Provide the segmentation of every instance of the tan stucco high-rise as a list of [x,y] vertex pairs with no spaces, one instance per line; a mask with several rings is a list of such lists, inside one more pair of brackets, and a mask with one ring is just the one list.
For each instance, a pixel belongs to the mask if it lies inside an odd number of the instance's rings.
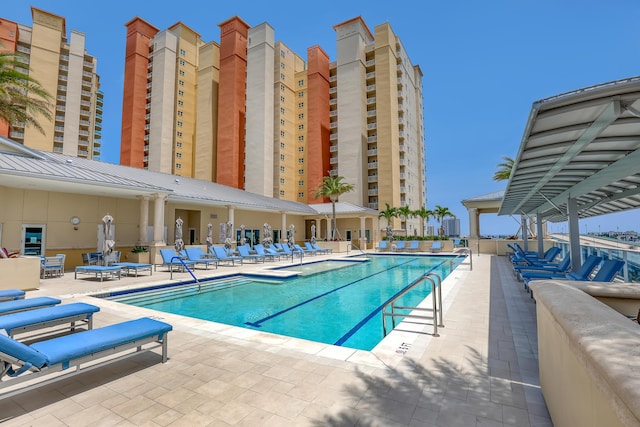
[[53,96],[52,121],[40,116],[35,116],[44,132],[22,123],[0,124],[0,136],[6,136],[29,147],[45,151],[61,153],[68,155],[99,160],[101,148],[103,94],[99,90],[99,77],[96,73],[97,59],[86,52],[84,33],[72,30],[67,38],[65,19],[57,15],[32,7],[32,27],[0,18],[0,50],[23,54],[17,60],[25,65],[19,69],[39,82],[42,87]]

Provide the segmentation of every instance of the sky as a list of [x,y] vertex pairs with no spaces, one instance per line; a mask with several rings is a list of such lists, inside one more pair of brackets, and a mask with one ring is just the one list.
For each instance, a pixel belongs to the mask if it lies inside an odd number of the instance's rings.
[[[427,208],[446,207],[460,220],[462,234],[468,233],[468,215],[460,200],[504,189],[507,182],[496,182],[492,178],[503,156],[516,157],[532,105],[537,100],[599,83],[640,75],[640,40],[637,35],[640,0],[453,0],[449,1],[417,0],[390,2],[386,0],[327,0],[320,2],[245,0],[124,1],[88,2],[84,0],[13,0],[3,5],[0,16],[31,27],[31,5],[66,18],[67,33],[74,29],[85,34],[87,52],[98,59],[97,71],[104,94],[102,161],[119,163],[126,23],[137,15],[162,31],[179,21],[198,32],[205,42],[219,41],[219,24],[236,14],[251,26],[267,22],[275,29],[275,37],[305,58],[308,46],[320,45],[333,62],[336,58],[335,25],[358,16],[362,17],[372,32],[377,24],[388,22],[405,47],[411,61],[422,69],[427,183]],[[580,232],[639,230],[640,210],[580,220]],[[514,217],[481,214],[481,231],[483,235],[515,234],[520,226]],[[567,232],[567,223],[549,224],[551,232]]]

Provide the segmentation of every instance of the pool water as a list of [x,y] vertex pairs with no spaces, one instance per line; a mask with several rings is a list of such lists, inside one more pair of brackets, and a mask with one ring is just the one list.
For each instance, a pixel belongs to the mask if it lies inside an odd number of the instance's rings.
[[[345,264],[338,262],[335,269],[326,270],[318,266],[314,267],[318,272],[281,280],[264,277],[234,276],[202,283],[200,290],[195,285],[110,296],[107,299],[162,311],[252,329],[330,344],[365,350],[370,350],[383,339],[381,307],[423,273],[433,271],[443,279],[450,273],[450,257],[398,256],[372,256],[371,261]],[[398,305],[415,306],[431,293],[431,284],[428,280],[424,282],[399,300]]]

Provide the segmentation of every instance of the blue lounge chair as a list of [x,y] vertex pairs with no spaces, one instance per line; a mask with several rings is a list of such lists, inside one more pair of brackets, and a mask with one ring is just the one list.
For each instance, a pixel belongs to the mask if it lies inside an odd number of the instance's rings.
[[258,255],[262,256],[266,259],[270,260],[275,261],[276,257],[279,261],[281,256],[279,253],[275,252],[272,251],[271,248],[265,248],[263,244],[255,244],[254,246],[254,250],[256,251]]
[[570,258],[569,254],[562,259],[561,263],[551,263],[543,264],[535,266],[523,265],[516,265],[513,267],[516,274],[518,276],[522,279],[521,274],[523,272],[545,272],[561,274],[562,273],[567,273],[571,266]]
[[395,242],[395,245],[392,245],[392,250],[395,252],[403,251],[405,248],[405,241],[403,240],[398,240],[396,244]]
[[228,255],[224,247],[222,246],[211,246],[210,249],[211,253],[216,256],[219,262],[224,262],[231,263],[231,265],[235,265],[235,261],[239,261],[241,265],[243,261],[242,257]]
[[601,257],[594,255],[590,255],[576,272],[573,272],[561,274],[546,272],[522,272],[521,275],[524,281],[524,286],[527,291],[530,289],[528,285],[531,280],[550,279],[572,280],[583,281],[587,280],[591,274],[603,259]]
[[250,248],[248,245],[241,245],[237,247],[238,251],[243,260],[252,260],[256,263],[261,262],[265,263],[265,256],[255,253],[257,254],[252,254],[249,252]]
[[407,251],[412,252],[417,252],[419,248],[419,243],[417,240],[413,240],[409,242],[409,246],[406,249]]
[[591,281],[596,282],[609,282],[613,281],[618,274],[622,269],[625,263],[624,261],[618,260],[605,260],[600,267]]
[[84,303],[72,303],[67,304],[13,313],[0,316],[0,329],[4,329],[9,336],[12,337],[17,334],[41,329],[69,323],[71,331],[75,331],[77,321],[86,323],[88,329],[92,329],[93,314],[99,311],[100,307]]
[[375,248],[379,251],[387,251],[389,247],[388,246],[388,241],[386,240],[381,240],[377,248]]
[[184,271],[186,266],[190,268],[195,266],[195,262],[187,259],[183,259],[182,256],[176,253],[174,249],[160,249],[160,252],[163,262],[162,266],[167,266],[168,271],[174,271],[173,268],[177,266],[181,270],[179,271]]
[[304,250],[305,248],[309,251],[315,255],[315,254],[319,254],[321,251],[318,250],[313,247],[310,242],[304,242],[305,246],[306,247],[302,249]]
[[316,255],[317,252],[315,250],[311,250],[303,248],[299,245],[294,243],[292,251],[293,249],[299,253],[302,252],[303,254]]
[[210,264],[215,266],[217,270],[218,264],[218,260],[214,258],[208,256],[204,252],[202,248],[198,247],[192,247],[190,248],[185,248],[185,252],[187,259],[194,262],[196,266],[199,264],[204,264],[206,270]]
[[332,249],[330,248],[324,248],[320,247],[317,243],[311,243],[312,248],[316,250],[319,253],[330,254],[332,253]]
[[535,266],[553,262],[554,259],[561,253],[561,249],[558,247],[550,247],[544,254],[542,258],[538,258],[537,256],[528,255],[521,253],[512,257],[512,264]]
[[442,245],[441,241],[433,241],[432,245],[431,246],[431,252],[434,253],[440,252],[442,249]]
[[5,290],[0,290],[0,301],[7,301],[20,299],[24,299],[25,297],[25,291],[17,289],[7,289]]
[[0,303],[0,316],[12,313],[41,308],[54,306],[60,304],[61,300],[49,297],[35,297],[37,298],[32,298],[9,301]]
[[283,252],[285,256],[301,255],[304,256],[304,252],[301,249],[299,250],[294,247],[295,248],[290,248],[288,244],[283,244],[277,243],[273,245],[275,246]]
[[[134,355],[136,352],[123,352],[135,348],[139,352],[162,347],[162,363],[167,361],[167,334],[173,329],[170,324],[147,318],[142,318],[108,326],[54,338],[27,345],[0,334],[0,392],[25,381],[29,381],[41,376],[56,372],[65,371],[68,376],[84,371],[85,364],[90,363],[85,369],[93,369],[120,359]],[[24,391],[29,388],[13,389],[1,394],[0,399]],[[39,386],[66,377],[57,375],[32,386]],[[110,357],[98,364],[93,363],[113,354],[121,354],[117,359]],[[5,375],[13,379],[1,381]]]

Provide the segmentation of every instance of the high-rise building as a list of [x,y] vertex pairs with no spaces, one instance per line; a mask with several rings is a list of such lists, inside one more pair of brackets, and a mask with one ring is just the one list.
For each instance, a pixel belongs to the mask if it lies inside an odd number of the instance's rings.
[[67,37],[65,18],[36,8],[31,6],[32,18],[32,27],[0,18],[0,52],[20,52],[16,59],[23,64],[20,71],[37,80],[44,89],[53,96],[53,108],[51,121],[41,117],[36,117],[44,132],[22,123],[0,123],[0,136],[8,137],[31,148],[68,155],[99,160],[101,149],[103,95],[99,88],[99,77],[96,71],[98,60],[85,51],[85,34],[73,29]]
[[442,220],[442,224],[444,231],[444,235],[450,237],[460,237],[460,219],[456,218],[447,218]]
[[[220,43],[204,43],[197,34],[179,22],[163,32],[137,17],[128,23],[121,153],[122,164],[213,181],[267,196],[307,203],[324,202],[314,195],[324,176],[339,175],[356,190],[343,195],[340,200],[375,209],[387,203],[396,207],[406,206],[414,210],[426,204],[421,69],[412,64],[400,41],[388,23],[378,25],[372,34],[360,17],[336,25],[337,58],[334,63],[320,46],[309,47],[304,59],[275,37],[275,30],[267,22],[251,27],[237,16],[220,23]],[[394,220],[394,228],[406,228],[408,233],[422,232],[421,219],[412,217]]]

